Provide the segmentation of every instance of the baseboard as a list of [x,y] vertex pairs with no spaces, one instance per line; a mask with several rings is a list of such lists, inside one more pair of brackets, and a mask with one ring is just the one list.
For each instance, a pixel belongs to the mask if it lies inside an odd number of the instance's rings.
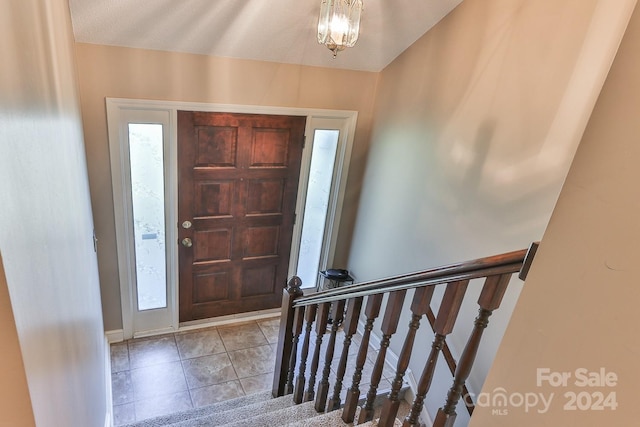
[[104,427],[113,427],[113,406],[111,380],[111,364],[110,346],[109,337],[105,334],[105,377],[106,407],[105,420]]
[[116,343],[124,341],[124,331],[121,329],[116,330],[106,331],[105,334],[107,341],[109,344],[114,343]]
[[[410,388],[405,392],[404,399],[410,404],[412,404],[415,398],[418,386],[416,379],[411,369],[407,369],[404,378]],[[393,369],[395,369],[399,360],[399,356],[389,348],[387,348],[386,358],[385,362]],[[369,345],[377,351],[381,350],[380,349],[381,338],[372,332],[370,335]],[[421,414],[421,418],[428,426],[433,425],[432,419],[425,406],[422,408]],[[365,323],[360,319],[358,323],[358,332],[361,336],[364,332]]]

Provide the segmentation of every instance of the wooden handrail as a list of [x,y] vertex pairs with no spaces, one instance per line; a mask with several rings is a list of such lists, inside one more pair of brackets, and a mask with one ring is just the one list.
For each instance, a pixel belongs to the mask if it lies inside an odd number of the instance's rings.
[[[412,290],[411,320],[398,361],[389,395],[382,406],[379,422],[381,427],[389,427],[393,425],[399,406],[399,395],[413,350],[414,340],[422,318],[426,316],[434,334],[434,339],[417,387],[416,394],[410,413],[403,421],[403,427],[415,427],[427,393],[430,387],[439,354],[443,355],[454,378],[445,403],[439,410],[434,423],[438,427],[451,427],[455,421],[457,402],[468,395],[465,384],[477,353],[482,335],[494,310],[498,309],[513,273],[519,273],[520,280],[525,280],[538,246],[536,241],[528,249],[511,252],[411,273],[334,288],[306,296],[302,294],[300,278],[293,277],[284,291],[280,331],[272,393],[276,396],[293,393],[294,403],[315,400],[315,409],[319,412],[335,410],[341,405],[340,397],[351,346],[363,303],[363,297],[368,297],[364,314],[366,320],[361,345],[358,349],[351,385],[348,390],[342,417],[346,423],[353,422],[360,393],[360,385],[373,323],[380,313],[383,294],[388,296],[380,327],[381,336],[380,347],[371,374],[366,400],[360,411],[359,418],[360,424],[373,418],[373,405],[381,379],[386,353],[391,337],[396,332],[408,290]],[[445,337],[452,332],[469,282],[474,279],[485,279],[478,302],[479,312],[466,345],[457,364],[447,345]],[[431,309],[430,303],[436,285],[446,285],[437,316]],[[337,370],[333,366],[338,329],[344,328],[344,337]],[[312,334],[315,334],[310,370],[307,378],[307,359],[310,355]],[[329,332],[328,344],[323,347],[323,337]],[[298,341],[303,334],[302,348],[298,350]],[[473,402],[466,407],[471,415]],[[321,349],[325,347],[324,356],[321,362]],[[333,380],[333,396],[329,395]],[[319,367],[323,371],[318,379]],[[330,378],[333,370],[335,377]]]
[[417,272],[368,281],[330,289],[295,299],[294,307],[304,306],[359,296],[365,296],[397,290],[410,289],[428,285],[437,285],[452,281],[478,278],[502,274],[519,272],[519,278],[524,281],[538,246],[538,242],[533,242],[529,248],[458,263],[451,264]]
[[380,279],[373,280],[326,290],[311,295],[298,298],[294,301],[293,308],[308,305],[334,301],[361,296],[365,296],[399,290],[411,289],[431,285],[438,285],[453,281],[469,280],[488,276],[520,272],[527,256],[534,246],[534,243],[530,248],[478,259],[461,263],[457,263],[422,271]]

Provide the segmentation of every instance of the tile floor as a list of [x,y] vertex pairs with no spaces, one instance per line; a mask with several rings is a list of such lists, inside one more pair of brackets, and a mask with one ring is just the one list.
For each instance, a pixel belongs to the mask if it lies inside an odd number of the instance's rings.
[[152,417],[210,404],[270,389],[272,381],[279,324],[279,318],[270,319],[146,338],[135,339],[111,345],[112,394],[113,398],[114,422],[116,426]]
[[[271,389],[279,324],[279,317],[264,320],[254,321],[146,338],[135,339],[111,345],[111,358],[114,425],[118,426],[140,420],[202,406],[254,393]],[[371,348],[364,368],[361,389],[365,391],[377,352]],[[354,370],[355,357],[359,346],[353,345],[349,351],[349,361],[346,372],[343,398]],[[393,378],[393,370],[385,366],[379,390],[388,389]],[[339,358],[345,334],[340,331],[336,339],[335,359]],[[311,336],[309,365],[316,337]],[[329,335],[325,335],[322,345],[322,356],[325,351]],[[333,370],[329,381],[333,386],[335,375]],[[359,343],[360,336],[355,336],[353,341]]]

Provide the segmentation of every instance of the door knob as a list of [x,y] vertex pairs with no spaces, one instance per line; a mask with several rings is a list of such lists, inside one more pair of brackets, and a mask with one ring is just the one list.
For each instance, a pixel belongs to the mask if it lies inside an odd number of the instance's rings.
[[181,242],[183,246],[189,248],[190,246],[191,248],[193,244],[191,239],[189,238],[183,238]]

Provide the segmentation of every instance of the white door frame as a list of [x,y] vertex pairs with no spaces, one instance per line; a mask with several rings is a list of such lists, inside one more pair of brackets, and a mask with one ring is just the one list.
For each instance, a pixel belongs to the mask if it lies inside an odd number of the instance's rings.
[[[148,106],[141,108],[134,105],[121,104],[107,99],[107,112],[116,234],[123,328],[124,339],[145,335],[173,331],[177,321],[175,310],[177,299],[175,288],[177,281],[177,266],[172,260],[177,257],[177,247],[173,244],[177,239],[176,220],[178,211],[172,207],[176,204],[177,186],[173,188],[173,182],[177,183],[176,163],[170,160],[177,156],[176,145],[171,143],[175,119],[168,108]],[[167,298],[167,308],[150,310],[142,312],[137,311],[135,250],[135,244],[133,234],[133,218],[129,154],[128,123],[158,123],[163,125],[163,142],[165,189],[165,218]]]
[[[221,104],[106,98],[117,247],[124,339],[141,336],[177,331],[179,327],[178,312],[177,204],[177,110],[212,112],[307,116],[305,134],[308,140],[303,152],[296,210],[298,220],[294,227],[288,276],[294,275],[299,249],[304,205],[311,158],[312,138],[315,129],[339,129],[340,134],[328,211],[326,236],[321,259],[321,268],[326,268],[334,258],[337,236],[357,119],[356,111]],[[165,202],[167,206],[165,217],[167,226],[166,237],[168,258],[167,267],[168,292],[167,297],[167,315],[161,324],[135,324],[134,314],[135,306],[135,265],[133,261],[133,236],[132,232],[128,153],[126,142],[129,136],[123,131],[132,117],[141,122],[156,122],[158,115],[165,117],[168,128],[168,139],[165,138]],[[311,287],[316,284],[304,284]]]
[[[339,130],[339,136],[328,203],[326,220],[319,266],[319,270],[327,269],[332,263],[334,258],[347,178],[353,140],[353,135],[350,124],[346,118],[310,116],[307,120],[306,131],[306,144],[304,148],[296,205],[297,220],[294,226],[288,276],[295,275],[299,254],[307,192],[315,130]],[[316,283],[302,283],[303,288],[316,288]]]

